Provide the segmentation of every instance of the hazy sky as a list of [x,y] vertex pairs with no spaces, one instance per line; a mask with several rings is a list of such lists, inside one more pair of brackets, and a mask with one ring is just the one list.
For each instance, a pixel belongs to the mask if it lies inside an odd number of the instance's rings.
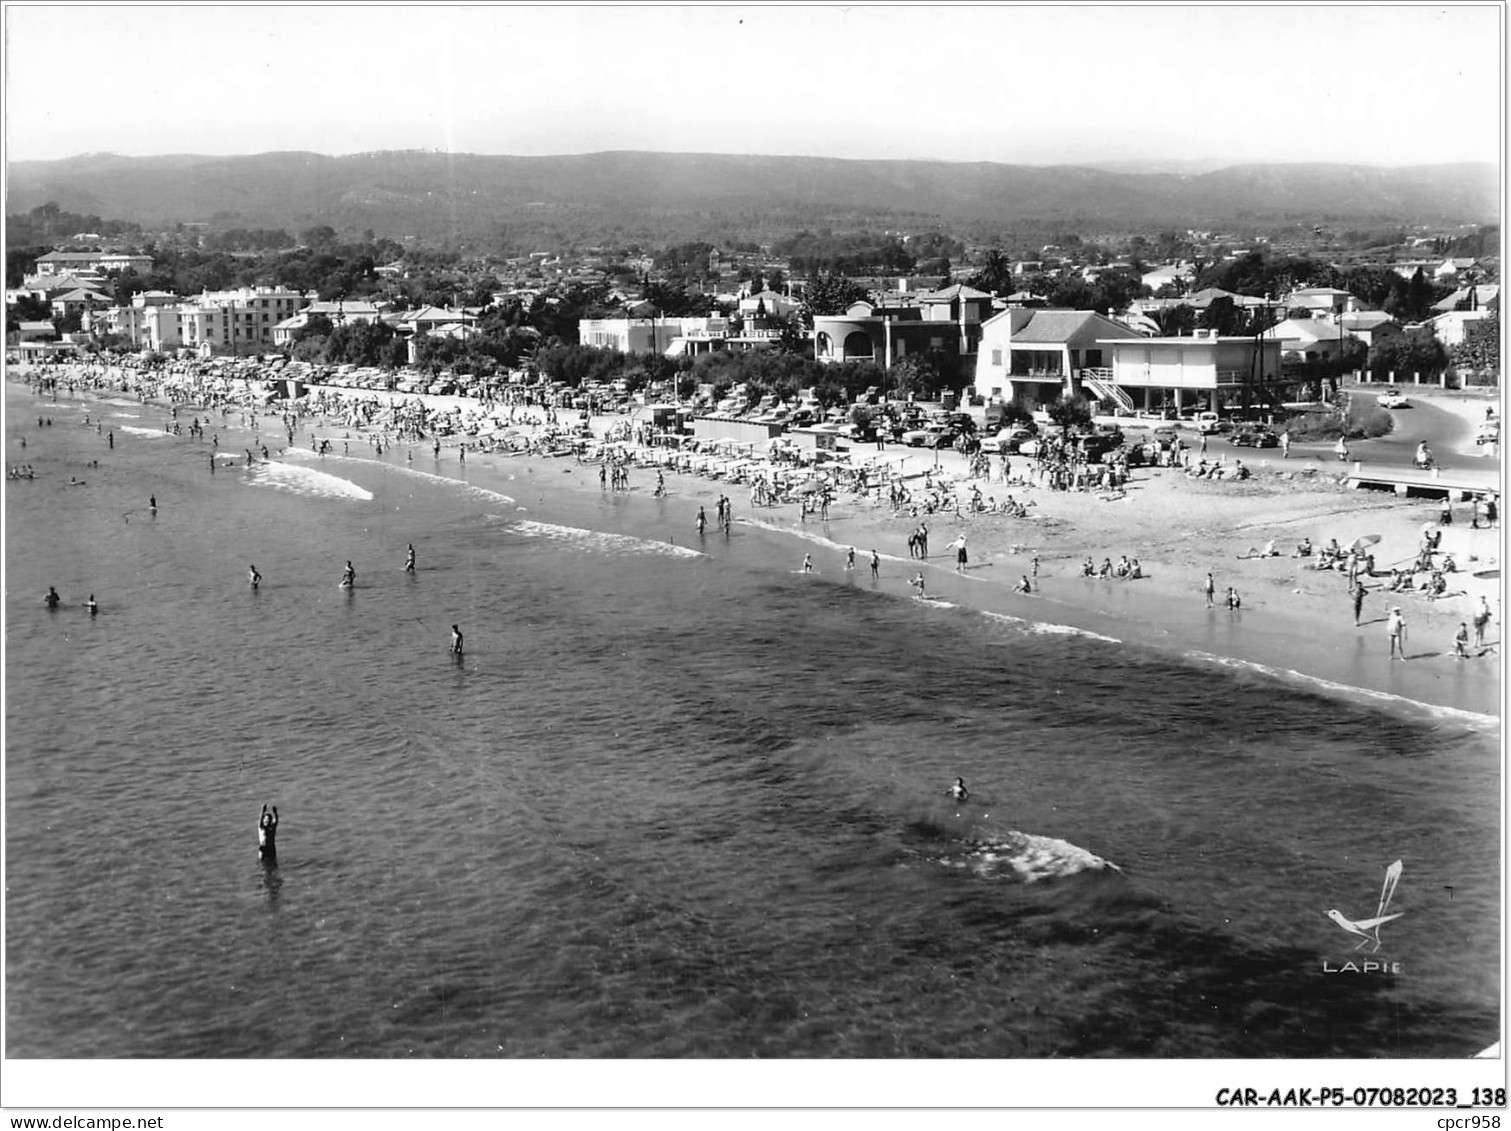
[[301,149],[333,154],[408,148],[503,154],[579,153],[613,149],[1047,163],[1144,160],[1333,161],[1397,164],[1500,160],[1502,9],[1495,4],[1418,6],[1339,6],[643,6],[8,6],[5,13],[5,141],[8,160],[51,159],[88,152],[232,154]]

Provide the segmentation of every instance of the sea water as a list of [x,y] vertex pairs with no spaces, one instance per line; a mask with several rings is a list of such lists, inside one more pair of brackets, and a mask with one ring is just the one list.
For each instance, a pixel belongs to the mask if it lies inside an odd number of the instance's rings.
[[[889,558],[873,582],[863,546],[854,572],[816,551],[817,574],[798,570],[806,546],[738,509],[732,530],[697,537],[688,501],[596,490],[596,468],[394,448],[378,460],[360,435],[320,459],[301,444],[244,468],[250,436],[217,415],[204,440],[167,434],[163,406],[48,398],[14,386],[7,390],[6,455],[38,476],[6,483],[6,1054],[21,1057],[1438,1057],[1471,1055],[1499,1032],[1499,762],[1494,720],[1410,711],[992,611],[909,599],[905,565]],[[1326,916],[1373,917],[1388,864],[1404,861],[1376,952]],[[280,811],[277,868],[259,863],[254,826],[263,803]],[[453,623],[466,635],[461,660],[447,654]],[[1392,965],[1390,974],[1344,970],[1366,959]],[[965,804],[946,793],[958,775],[971,789]],[[357,586],[337,586],[349,559]]]

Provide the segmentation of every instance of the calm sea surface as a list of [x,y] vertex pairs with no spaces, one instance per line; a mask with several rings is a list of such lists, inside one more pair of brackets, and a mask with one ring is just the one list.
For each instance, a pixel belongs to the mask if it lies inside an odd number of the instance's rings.
[[[904,564],[885,562],[880,584],[816,552],[817,576],[800,576],[801,543],[745,522],[698,545],[686,501],[650,499],[644,471],[628,496],[566,492],[567,464],[404,452],[315,458],[307,440],[271,465],[239,467],[249,437],[232,420],[217,427],[225,458],[212,476],[209,443],[163,433],[169,410],[120,398],[53,400],[8,387],[5,458],[39,473],[5,490],[7,1055],[25,1057],[1234,1057],[1466,1056],[1497,1039],[1499,982],[1499,737],[1458,717],[1359,705],[1267,678],[905,596]],[[1373,917],[1388,864],[1404,861],[1377,955],[1326,916]],[[254,822],[264,802],[282,814],[276,870],[258,862]],[[1365,958],[1400,964],[1394,975],[1326,971]],[[467,634],[464,661],[446,654],[453,622]],[[944,793],[957,774],[972,788],[964,806]],[[336,586],[348,558],[358,587]]]

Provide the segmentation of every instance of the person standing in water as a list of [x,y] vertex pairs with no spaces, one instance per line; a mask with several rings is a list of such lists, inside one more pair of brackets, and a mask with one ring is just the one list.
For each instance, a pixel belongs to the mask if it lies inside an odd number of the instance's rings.
[[463,655],[463,636],[457,624],[452,624],[451,629],[452,638],[451,640],[450,653],[455,656],[460,657]]
[[408,546],[404,568],[406,572],[413,573],[416,568],[416,552],[411,542]]
[[265,864],[276,865],[277,861],[276,846],[276,831],[279,820],[276,805],[270,809],[265,803],[258,824],[258,845],[259,857]]
[[355,570],[350,560],[348,560],[345,567],[340,584],[343,587],[350,588],[354,587],[355,579]]
[[1406,661],[1405,646],[1407,634],[1406,624],[1400,606],[1393,606],[1387,620],[1387,628],[1390,650],[1390,660],[1395,660],[1399,651],[1401,660]]
[[44,600],[49,610],[56,610],[61,600],[55,588],[50,586],[47,594]]
[[98,605],[96,601],[95,596],[91,593],[85,606],[91,616],[92,617],[98,614]]
[[875,549],[871,550],[870,566],[871,576],[875,579],[879,579],[879,555]]
[[149,497],[149,509],[152,514],[156,514],[157,508],[157,504],[155,494],[151,494]]
[[250,564],[248,577],[250,586],[254,590],[258,588],[261,580],[261,576],[254,563]]

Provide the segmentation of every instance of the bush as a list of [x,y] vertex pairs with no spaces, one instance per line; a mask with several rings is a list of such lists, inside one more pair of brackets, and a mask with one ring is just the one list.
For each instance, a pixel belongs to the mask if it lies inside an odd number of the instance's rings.
[[1390,411],[1369,400],[1351,396],[1348,409],[1348,438],[1353,439],[1365,439],[1376,438],[1389,434],[1394,428],[1394,417]]
[[1053,422],[1063,428],[1085,427],[1091,425],[1092,415],[1089,403],[1083,396],[1067,397],[1063,395],[1049,406],[1047,412]]
[[1392,432],[1395,420],[1392,414],[1369,399],[1350,395],[1345,417],[1334,411],[1321,410],[1300,413],[1287,419],[1283,425],[1295,441],[1333,441],[1346,434],[1349,439],[1376,438]]
[[1338,439],[1343,434],[1343,427],[1338,414],[1331,412],[1306,412],[1288,418],[1284,423],[1284,427],[1294,441],[1329,441]]

